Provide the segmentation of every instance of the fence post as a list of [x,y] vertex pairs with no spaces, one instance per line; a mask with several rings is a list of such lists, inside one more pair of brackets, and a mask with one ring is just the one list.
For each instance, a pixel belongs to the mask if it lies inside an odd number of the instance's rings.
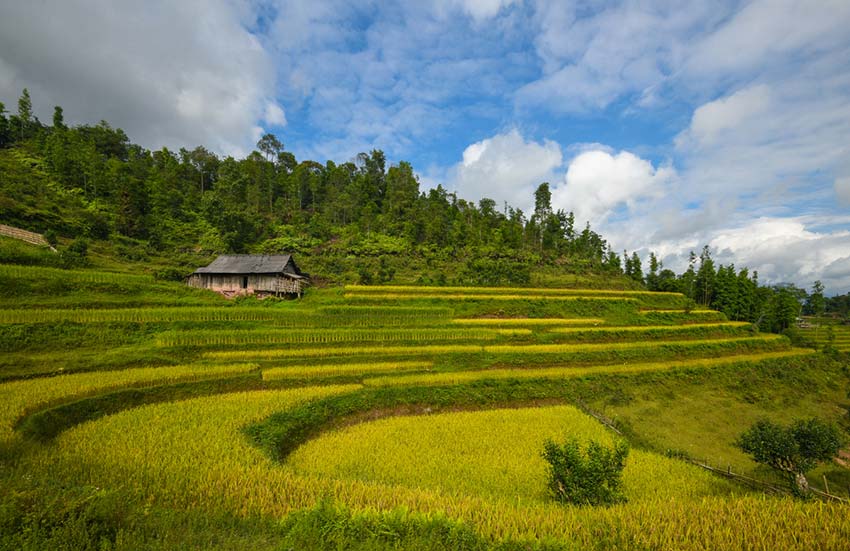
[[823,480],[826,494],[830,494],[830,492],[828,483],[825,473],[823,476]]

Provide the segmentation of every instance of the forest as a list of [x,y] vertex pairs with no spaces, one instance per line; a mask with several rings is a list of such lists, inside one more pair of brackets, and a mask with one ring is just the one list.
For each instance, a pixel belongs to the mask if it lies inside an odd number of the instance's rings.
[[708,245],[697,255],[692,252],[687,270],[677,275],[650,253],[646,268],[637,253],[618,252],[588,224],[578,226],[572,212],[552,209],[549,183],[540,183],[534,194],[534,211],[529,213],[484,197],[475,204],[440,186],[423,191],[411,163],[389,164],[383,152],[376,149],[345,162],[298,160],[273,133],[264,135],[246,158],[221,157],[205,148],[151,151],[131,142],[125,132],[103,121],[95,125],[67,126],[62,108],[56,105],[50,126],[35,117],[29,91],[23,90],[14,114],[0,104],[0,223],[39,232],[65,252],[54,260],[17,257],[14,251],[3,251],[3,263],[83,264],[90,244],[105,243],[118,258],[141,263],[156,255],[168,257],[168,265],[156,271],[161,278],[178,280],[218,253],[298,253],[318,283],[384,283],[414,279],[419,284],[532,285],[534,273],[563,274],[620,279],[627,288],[681,292],[698,305],[720,310],[731,320],[755,322],[764,330],[779,332],[792,328],[801,310],[809,314],[835,313],[847,317],[848,296],[826,298],[818,281],[809,292],[791,284],[761,285],[757,273],[730,265],[715,265]]

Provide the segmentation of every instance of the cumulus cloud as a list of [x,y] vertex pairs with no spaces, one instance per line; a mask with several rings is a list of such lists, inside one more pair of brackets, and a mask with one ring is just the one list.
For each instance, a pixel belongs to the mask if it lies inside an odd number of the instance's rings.
[[581,224],[588,221],[594,226],[598,226],[606,221],[618,208],[625,207],[631,209],[642,199],[659,195],[676,176],[675,169],[665,166],[656,168],[649,162],[627,151],[614,154],[606,150],[598,149],[581,153],[570,162],[562,183],[553,190],[553,207],[575,212],[577,222]]
[[760,218],[740,226],[719,231],[708,241],[719,260],[748,266],[763,275],[769,283],[792,282],[808,287],[815,279],[822,279],[832,293],[850,288],[850,230],[821,231],[811,226],[811,222],[802,218],[789,218]]
[[62,105],[70,123],[95,123],[102,119],[125,129],[132,139],[150,148],[204,145],[224,153],[240,153],[251,147],[253,127],[264,118],[271,124],[280,124],[284,111],[271,107],[276,75],[270,58],[255,36],[245,29],[254,15],[248,9],[223,0],[174,2],[158,1],[140,3],[16,2],[5,4],[0,22],[0,99],[12,105],[24,87],[30,90],[37,116],[48,121],[54,105]]
[[675,139],[679,148],[690,146],[698,148],[715,144],[726,132],[739,130],[742,125],[751,125],[756,118],[764,114],[770,107],[771,96],[770,89],[767,85],[761,84],[740,90],[729,96],[705,104],[699,107],[694,111],[689,128]]
[[287,122],[284,109],[274,102],[269,101],[266,105],[263,120],[270,125],[279,126],[285,126]]
[[533,202],[533,192],[540,183],[554,180],[554,170],[561,166],[563,161],[560,145],[547,139],[542,142],[526,141],[516,128],[469,145],[463,152],[463,160],[455,166],[450,177],[451,185],[461,197],[474,200],[487,197],[495,200],[499,203],[506,201],[512,206],[521,208],[527,212]]

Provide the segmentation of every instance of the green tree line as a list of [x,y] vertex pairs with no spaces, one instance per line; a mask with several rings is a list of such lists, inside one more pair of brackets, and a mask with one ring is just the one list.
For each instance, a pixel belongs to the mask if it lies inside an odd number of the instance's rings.
[[[59,223],[52,215],[11,207],[6,220],[39,231],[54,230],[64,237],[141,240],[160,250],[194,250],[207,253],[242,252],[316,251],[330,243],[347,248],[349,255],[405,255],[426,249],[456,259],[467,259],[470,274],[476,273],[475,263],[500,263],[499,270],[518,283],[527,278],[517,265],[558,264],[576,272],[622,273],[619,257],[591,226],[576,227],[573,213],[552,209],[549,185],[543,182],[536,191],[533,214],[484,197],[477,204],[458,197],[441,186],[423,191],[410,163],[403,161],[389,165],[382,150],[372,150],[344,163],[298,160],[275,135],[265,134],[246,158],[221,157],[204,148],[151,151],[131,142],[125,133],[103,121],[96,125],[66,126],[62,108],[56,106],[51,126],[34,118],[30,96],[24,89],[16,113],[7,113],[0,103],[0,147],[19,149],[31,155],[64,195],[78,206],[76,215]],[[3,189],[4,194],[14,196],[38,191],[20,189],[28,184],[20,181],[15,189]]]

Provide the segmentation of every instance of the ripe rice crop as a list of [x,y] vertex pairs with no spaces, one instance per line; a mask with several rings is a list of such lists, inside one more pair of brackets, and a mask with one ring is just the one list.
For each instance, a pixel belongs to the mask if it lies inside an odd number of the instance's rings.
[[497,329],[496,332],[501,336],[526,336],[532,334],[532,330],[527,328],[506,328],[502,329]]
[[[424,416],[387,418],[352,426],[320,436],[297,449],[287,460],[287,464],[301,474],[385,484],[435,489],[447,494],[475,495],[521,503],[548,501],[546,486],[546,463],[540,454],[546,439],[560,440],[568,436],[585,441],[592,439],[611,445],[613,436],[598,422],[571,406],[444,413]],[[691,499],[731,493],[732,485],[693,466],[649,452],[632,449],[624,473],[625,494],[632,503],[662,499]],[[421,450],[434,450],[424,458]],[[662,477],[665,484],[657,484]]]
[[638,313],[646,315],[658,313],[671,313],[676,314],[676,313],[696,315],[708,315],[717,314],[717,311],[709,309],[693,309],[689,311],[683,308],[677,309],[651,308],[641,308]]
[[336,306],[319,308],[317,312],[319,321],[332,325],[375,326],[385,325],[389,326],[398,325],[422,325],[435,324],[448,321],[453,313],[452,308],[438,307],[408,307],[371,305],[367,306],[359,306],[348,305],[341,307]]
[[477,326],[550,326],[573,325],[595,325],[605,323],[605,320],[598,318],[499,318],[458,318],[451,320],[452,323],[460,325]]
[[751,327],[753,324],[746,322],[721,322],[717,323],[706,323],[675,326],[662,325],[660,326],[613,326],[586,328],[580,327],[555,327],[548,329],[549,332],[560,333],[604,333],[633,332],[644,333],[658,330],[672,332],[685,332],[694,331],[700,329],[714,329]]
[[637,298],[621,296],[604,296],[578,295],[574,296],[519,294],[474,294],[470,293],[440,294],[398,293],[347,293],[343,296],[348,299],[385,300],[419,299],[436,300],[482,300],[501,301],[540,300],[563,301],[599,301],[622,302],[637,302]]
[[[607,508],[567,507],[550,503],[521,503],[509,497],[501,499],[452,494],[433,489],[408,487],[296,474],[290,466],[276,464],[247,441],[239,430],[246,425],[307,400],[356,390],[356,386],[228,394],[140,407],[77,426],[59,436],[52,447],[25,459],[27,471],[35,478],[46,472],[79,484],[89,484],[107,488],[123,488],[153,506],[244,516],[263,515],[274,518],[330,497],[356,510],[370,508],[384,510],[402,507],[427,515],[443,512],[470,525],[482,536],[493,539],[556,539],[575,549],[656,549],[688,551],[715,549],[777,549],[799,551],[844,549],[850,536],[850,520],[845,505],[760,497],[694,496],[706,488],[698,472],[688,469],[685,476],[697,489],[667,483],[665,469],[656,467],[650,482],[661,496],[653,500],[649,487],[631,503]],[[442,446],[419,454],[417,462],[442,460],[447,450]],[[493,430],[474,436],[492,438]],[[665,496],[681,491],[673,500]],[[681,465],[674,466],[673,477]]]
[[478,344],[458,344],[407,346],[335,347],[278,349],[250,351],[221,351],[204,353],[204,357],[217,360],[248,359],[273,359],[277,358],[345,356],[367,355],[372,356],[377,354],[392,355],[427,355],[476,353],[499,354],[568,354],[573,353],[652,349],[662,351],[673,348],[698,350],[704,348],[708,350],[720,346],[757,346],[762,345],[777,346],[788,345],[788,339],[779,335],[762,335],[754,337],[674,341],[628,342],[581,344],[484,345]]
[[681,293],[667,292],[635,291],[600,289],[541,288],[505,287],[447,286],[443,287],[398,285],[381,285],[377,286],[357,285],[345,285],[345,291],[350,294],[359,293],[367,294],[372,293],[382,294],[390,293],[438,295],[445,294],[498,294],[519,295],[523,294],[536,295],[626,296],[663,296],[685,298]]
[[480,329],[449,329],[427,328],[401,329],[347,329],[244,330],[240,331],[222,330],[174,331],[160,333],[157,337],[157,345],[163,347],[186,346],[220,346],[274,344],[319,344],[369,342],[405,342],[471,340],[490,340],[500,336],[496,330]]
[[379,372],[395,372],[427,370],[433,366],[433,362],[423,361],[401,361],[399,362],[383,362],[315,365],[282,367],[263,370],[262,375],[263,380],[283,380],[287,379],[324,376],[328,377],[344,375],[360,375]]
[[0,311],[0,324],[25,323],[55,323],[62,322],[85,323],[108,323],[119,322],[142,323],[188,321],[255,321],[290,322],[304,325],[309,319],[309,313],[270,308],[212,307],[174,307],[170,308],[126,308],[104,309],[31,309],[5,310]]
[[118,371],[108,371],[62,375],[52,377],[8,382],[0,384],[0,440],[7,438],[11,435],[12,427],[16,420],[27,413],[48,407],[59,401],[96,394],[124,387],[151,385],[236,375],[251,372],[259,367],[255,364],[208,365],[199,364],[155,368],[137,368]]
[[513,379],[517,380],[540,379],[565,379],[590,375],[620,373],[624,374],[675,369],[692,369],[742,363],[753,363],[766,360],[807,355],[815,352],[807,349],[795,349],[790,351],[735,355],[715,358],[643,363],[607,364],[592,366],[567,366],[529,369],[488,369],[473,371],[444,372],[427,374],[372,377],[364,380],[363,385],[376,387],[387,386],[410,386],[462,384],[477,381],[497,379]]

